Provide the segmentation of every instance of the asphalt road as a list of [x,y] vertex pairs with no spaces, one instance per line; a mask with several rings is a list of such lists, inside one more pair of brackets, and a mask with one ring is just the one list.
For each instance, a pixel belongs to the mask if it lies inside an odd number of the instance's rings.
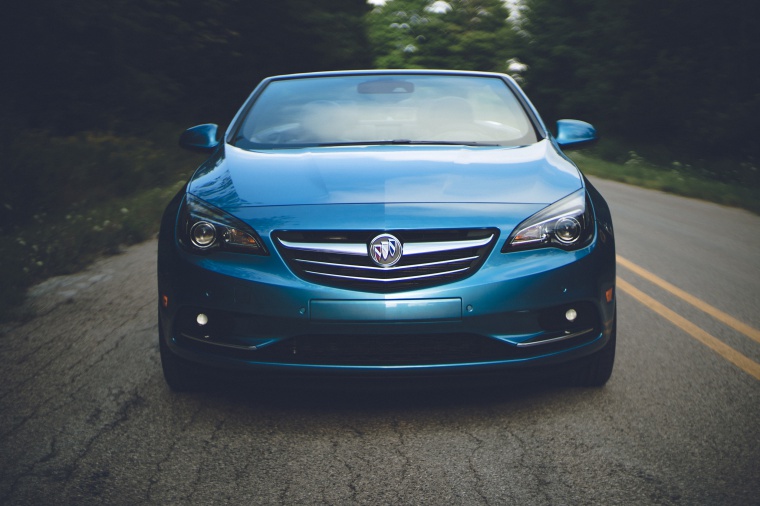
[[101,261],[80,274],[51,280],[35,288],[28,303],[38,316],[25,323],[5,328],[0,336],[0,504],[718,504],[760,504],[760,341],[756,335],[760,325],[760,218],[745,212],[602,181],[597,184],[610,203],[615,221],[620,261],[618,356],[611,381],[603,389],[578,389],[555,385],[519,385],[456,389],[445,387],[409,392],[401,390],[319,390],[277,389],[265,383],[250,383],[239,389],[215,388],[195,394],[172,394],[164,384],[159,365],[155,316],[155,242],[144,243]]

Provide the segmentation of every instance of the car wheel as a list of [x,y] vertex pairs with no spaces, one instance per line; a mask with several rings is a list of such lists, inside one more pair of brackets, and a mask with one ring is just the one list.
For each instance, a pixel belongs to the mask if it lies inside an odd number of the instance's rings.
[[576,386],[583,387],[600,387],[605,385],[611,376],[614,364],[616,345],[616,316],[611,335],[608,342],[603,349],[597,352],[589,358],[584,368],[575,372],[571,379],[571,383]]
[[170,389],[176,392],[184,392],[196,390],[201,385],[197,373],[193,369],[190,363],[170,351],[165,341],[160,322],[159,324],[159,345],[160,355],[163,373],[165,380]]

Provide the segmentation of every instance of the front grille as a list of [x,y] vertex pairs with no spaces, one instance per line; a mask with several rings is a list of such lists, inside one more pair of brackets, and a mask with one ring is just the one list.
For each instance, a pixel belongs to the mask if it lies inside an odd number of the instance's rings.
[[254,349],[232,348],[182,335],[182,344],[202,351],[261,363],[336,366],[420,366],[488,363],[500,361],[529,359],[565,350],[591,342],[600,335],[594,332],[589,332],[567,339],[529,347],[521,347],[481,335],[464,333],[397,335],[393,334],[303,335],[269,344]]
[[[280,253],[294,273],[305,280],[324,285],[360,291],[384,293],[418,289],[448,283],[462,279],[474,273],[482,264],[496,242],[499,230],[485,229],[378,231],[280,231],[273,234],[274,241]],[[391,267],[377,266],[369,256],[369,244],[374,238],[383,233],[392,234],[402,243],[404,252],[399,261]]]
[[508,359],[525,355],[523,351],[503,342],[473,334],[365,335],[313,335],[301,336],[265,347],[257,352],[256,358],[265,362],[322,365],[383,366],[453,364],[474,363]]

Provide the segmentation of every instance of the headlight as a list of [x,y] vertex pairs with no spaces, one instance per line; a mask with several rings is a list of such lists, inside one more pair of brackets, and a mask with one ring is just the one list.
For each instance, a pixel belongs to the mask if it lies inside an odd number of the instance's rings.
[[585,189],[580,190],[543,209],[518,225],[508,238],[502,252],[544,247],[555,247],[568,250],[578,249],[587,245],[592,240],[594,233],[594,222],[590,203],[587,197]]
[[261,240],[254,230],[240,220],[192,195],[187,193],[180,212],[179,232],[178,237],[181,244],[191,251],[200,252],[220,249],[221,250],[236,251],[262,255],[268,254]]

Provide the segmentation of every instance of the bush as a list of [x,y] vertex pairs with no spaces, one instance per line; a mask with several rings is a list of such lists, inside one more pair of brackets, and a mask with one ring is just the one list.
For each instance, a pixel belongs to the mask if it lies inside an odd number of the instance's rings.
[[5,239],[0,244],[0,263],[4,268],[4,278],[0,290],[0,318],[6,317],[23,301],[25,289],[33,283],[47,277],[75,272],[100,255],[117,252],[122,244],[132,244],[148,239],[157,232],[162,210],[171,198],[182,186],[201,159],[176,147],[176,140],[181,128],[167,128],[148,140],[132,137],[119,137],[105,133],[84,133],[73,137],[49,138],[42,132],[22,132],[5,145],[4,156],[8,173],[3,180],[11,182],[0,189],[0,232]]
[[636,143],[613,137],[604,137],[594,148],[583,151],[596,158],[619,165],[647,167],[651,169],[678,172],[687,177],[722,183],[727,185],[760,191],[760,161],[751,159],[709,158],[701,158],[687,152],[675,150],[665,145],[657,145],[641,143]]
[[145,189],[163,186],[175,181],[179,174],[186,173],[192,166],[192,157],[176,148],[178,128],[171,133],[167,130],[149,139],[113,135],[108,133],[86,132],[70,137],[49,137],[46,132],[28,131],[20,133],[4,146],[2,157],[10,173],[3,180],[12,182],[0,188],[0,208],[3,215],[2,224],[24,225],[41,213],[52,214],[87,209],[116,197],[125,197]]

